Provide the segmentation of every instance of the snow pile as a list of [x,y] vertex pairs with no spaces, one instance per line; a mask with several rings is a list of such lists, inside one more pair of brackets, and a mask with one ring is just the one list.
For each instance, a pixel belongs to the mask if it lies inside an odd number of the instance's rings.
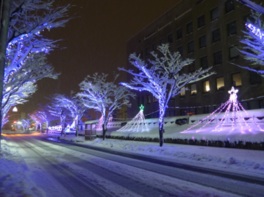
[[264,151],[259,151],[239,149],[220,148],[214,147],[207,147],[186,145],[170,144],[166,144],[162,147],[159,147],[157,142],[153,143],[147,142],[139,142],[135,141],[119,140],[109,139],[103,140],[100,138],[90,141],[85,141],[83,137],[78,137],[67,135],[69,136],[59,137],[64,140],[68,140],[73,142],[85,144],[100,147],[114,149],[116,150],[134,153],[154,156],[160,159],[167,159],[171,160],[175,162],[186,163],[211,168],[220,168],[223,170],[235,171],[241,173],[251,174],[262,177],[264,176]]

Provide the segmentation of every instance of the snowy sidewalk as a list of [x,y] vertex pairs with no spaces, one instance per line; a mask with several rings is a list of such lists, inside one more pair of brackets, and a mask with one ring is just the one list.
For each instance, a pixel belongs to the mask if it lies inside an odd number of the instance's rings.
[[128,152],[146,155],[168,160],[180,163],[185,163],[193,165],[222,170],[230,172],[235,172],[241,174],[256,176],[264,178],[264,151],[227,148],[210,147],[198,146],[186,145],[170,144],[166,144],[165,143],[163,147],[159,147],[158,143],[141,142],[135,141],[117,140],[109,139],[103,140],[99,138],[92,141],[85,141],[84,137],[67,136],[59,138],[71,141],[77,143],[85,144],[93,146],[106,148],[120,151],[124,152]]

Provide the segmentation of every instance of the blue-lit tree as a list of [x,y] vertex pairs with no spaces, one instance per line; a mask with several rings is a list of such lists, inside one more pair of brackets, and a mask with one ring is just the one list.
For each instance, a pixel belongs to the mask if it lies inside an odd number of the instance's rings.
[[72,119],[72,115],[69,109],[67,108],[65,108],[64,103],[61,101],[64,96],[60,94],[55,94],[57,95],[53,95],[50,100],[51,100],[50,104],[48,106],[48,111],[50,115],[54,117],[59,118],[61,127],[61,134],[63,134],[65,132],[66,126],[70,124],[71,123],[67,121]]
[[36,128],[36,129],[40,129],[38,130],[42,131],[42,127],[44,124],[46,129],[47,127],[48,129],[49,123],[47,112],[43,111],[36,111],[30,114],[29,115],[30,118],[35,122]]
[[263,67],[261,70],[260,66],[264,66],[264,25],[262,21],[263,17],[262,15],[264,12],[264,7],[261,6],[249,0],[240,0],[240,2],[241,2],[253,10],[250,18],[245,25],[246,25],[246,29],[247,30],[243,31],[244,35],[243,39],[241,39],[241,43],[243,44],[243,48],[240,51],[245,59],[249,61],[252,64],[249,66],[244,66],[238,65],[238,66],[248,70],[251,71],[255,72],[263,77],[264,77],[264,71]]
[[118,76],[115,77],[114,81],[109,82],[107,79],[108,75],[104,73],[100,74],[96,73],[91,76],[89,75],[79,84],[81,92],[77,93],[77,95],[80,100],[86,108],[93,109],[101,114],[102,118],[102,122],[103,138],[104,140],[106,135],[108,120],[112,117],[115,110],[119,109],[123,106],[130,106],[130,98],[134,98],[135,95],[129,91],[124,87],[117,85],[115,82]]
[[53,111],[63,111],[64,117],[71,120],[69,124],[71,129],[75,129],[76,137],[78,134],[78,129],[79,129],[78,125],[81,121],[81,119],[86,111],[86,107],[83,105],[81,101],[80,101],[75,97],[68,97],[64,95],[60,94],[57,94],[52,97],[52,105],[50,108],[50,112],[54,115],[58,117],[59,117],[62,115]]
[[264,7],[253,2],[254,1],[248,0],[237,0],[240,2],[253,10],[261,14],[264,14]]
[[36,92],[37,88],[36,82],[44,78],[52,78],[56,79],[58,75],[54,71],[53,67],[47,64],[45,55],[41,53],[42,54],[36,54],[30,58],[27,58],[26,63],[17,70],[11,74],[5,79],[4,84],[2,104],[2,109],[3,117],[5,117],[8,112],[13,106],[27,102],[27,100],[32,94]]
[[137,55],[135,53],[130,55],[129,58],[130,63],[137,69],[135,70],[122,68],[118,68],[130,74],[133,78],[130,82],[126,83],[120,83],[124,86],[130,89],[138,91],[146,91],[150,93],[158,100],[159,106],[159,132],[160,146],[163,146],[164,118],[168,103],[171,98],[177,96],[184,87],[188,84],[205,78],[209,76],[214,73],[208,73],[211,68],[203,69],[201,68],[191,73],[186,73],[182,70],[187,66],[193,63],[194,60],[190,59],[183,59],[179,52],[170,52],[168,44],[163,44],[157,47],[157,52],[151,52],[152,58],[146,62]]
[[69,5],[63,6],[55,6],[55,0],[48,0],[44,1],[40,0],[17,0],[11,2],[11,7],[9,21],[9,25],[7,43],[4,78],[2,107],[3,119],[12,106],[26,102],[29,97],[37,90],[36,86],[36,82],[44,78],[57,78],[58,74],[54,73],[52,67],[48,65],[44,57],[56,47],[56,41],[45,38],[44,31],[47,32],[54,28],[63,27],[68,20],[67,13],[70,7]]
[[29,131],[30,123],[30,119],[21,119],[21,124],[24,132],[25,132]]

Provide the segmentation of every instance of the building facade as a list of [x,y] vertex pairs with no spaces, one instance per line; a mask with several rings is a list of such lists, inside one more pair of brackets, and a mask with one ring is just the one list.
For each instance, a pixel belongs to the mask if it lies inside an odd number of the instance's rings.
[[[182,54],[183,58],[190,58],[194,59],[194,63],[188,66],[186,72],[191,72],[201,67],[205,68],[211,67],[216,74],[204,80],[188,85],[186,90],[182,90],[180,95],[172,98],[167,109],[166,116],[173,116],[195,114],[209,113],[228,100],[229,96],[228,91],[233,86],[239,90],[238,95],[238,99],[246,109],[253,109],[264,108],[264,79],[257,74],[241,68],[232,64],[233,63],[244,65],[248,64],[241,55],[238,49],[241,48],[240,40],[243,36],[243,31],[246,30],[245,23],[250,14],[250,9],[241,4],[236,1],[228,0],[181,0],[176,6],[167,12],[148,26],[143,29],[130,39],[127,44],[127,54],[135,53],[140,54],[145,61],[150,57],[150,52],[156,50],[157,46],[163,43],[169,43],[171,50],[178,51]],[[146,118],[158,117],[158,104],[156,99],[149,93],[145,92],[137,93],[138,97],[134,102],[130,111],[130,116],[134,115],[138,112],[138,108],[142,103],[145,107],[145,114]],[[128,62],[128,67],[132,67]],[[129,81],[130,76],[127,76]]]

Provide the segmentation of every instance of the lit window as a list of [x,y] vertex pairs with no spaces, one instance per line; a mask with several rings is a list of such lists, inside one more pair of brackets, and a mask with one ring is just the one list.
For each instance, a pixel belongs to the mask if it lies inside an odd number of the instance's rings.
[[217,90],[221,90],[224,89],[225,84],[224,83],[224,77],[220,77],[216,79]]
[[185,87],[181,88],[180,95],[180,96],[184,96],[186,92],[186,90]]
[[210,82],[209,81],[205,81],[203,84],[203,91],[205,92],[209,92],[210,90]]
[[232,75],[233,86],[241,86],[242,84],[242,80],[241,73],[236,73]]
[[191,87],[191,95],[193,95],[197,94],[197,89],[196,84],[192,84]]

